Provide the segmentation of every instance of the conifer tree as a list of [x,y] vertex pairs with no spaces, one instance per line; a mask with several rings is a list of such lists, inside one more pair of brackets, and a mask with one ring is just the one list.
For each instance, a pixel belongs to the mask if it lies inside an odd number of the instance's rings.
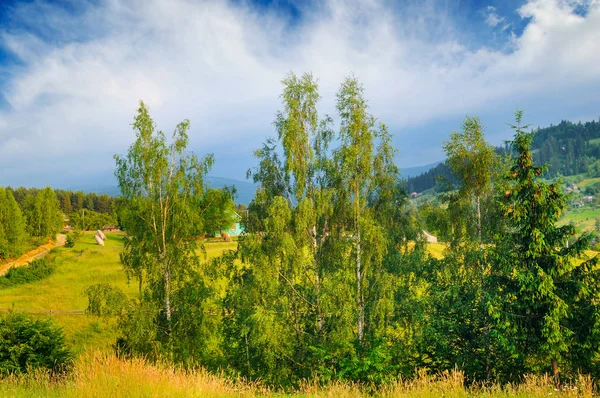
[[509,227],[508,231],[500,237],[495,249],[491,286],[496,286],[497,290],[489,308],[490,313],[497,321],[497,338],[513,363],[511,371],[551,371],[557,377],[561,366],[573,371],[579,367],[590,369],[594,353],[598,349],[599,325],[600,274],[594,267],[597,261],[596,256],[579,264],[578,260],[589,245],[590,235],[586,234],[574,239],[575,229],[572,225],[557,226],[557,222],[567,206],[567,198],[562,192],[560,182],[549,184],[540,179],[547,167],[534,165],[531,147],[534,133],[526,131],[527,126],[521,126],[522,110],[516,114],[515,136],[512,145],[515,155],[501,200],[503,212]]
[[48,187],[42,190],[36,190],[35,193],[29,193],[25,198],[23,204],[23,212],[26,217],[28,230],[30,235],[41,240],[55,237],[55,235],[63,225],[63,217],[60,211],[60,203],[57,198],[55,191]]

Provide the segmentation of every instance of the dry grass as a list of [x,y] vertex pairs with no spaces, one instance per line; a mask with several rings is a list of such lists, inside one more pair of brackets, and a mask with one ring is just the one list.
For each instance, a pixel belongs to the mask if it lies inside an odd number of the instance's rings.
[[187,371],[163,364],[150,364],[141,359],[124,360],[110,354],[98,351],[84,354],[77,360],[73,372],[62,380],[54,381],[44,374],[40,373],[6,378],[0,384],[0,395],[10,397],[186,397],[270,396],[333,397],[337,398],[374,396],[387,397],[463,397],[471,396],[486,397],[547,397],[551,396],[572,397],[591,397],[594,390],[593,381],[588,377],[581,376],[576,383],[557,389],[549,376],[528,376],[519,384],[465,387],[463,373],[457,370],[429,376],[426,372],[421,372],[414,379],[406,380],[400,379],[394,383],[380,388],[370,388],[350,383],[335,383],[325,386],[321,386],[315,383],[306,383],[297,390],[287,394],[271,390],[257,383],[236,382],[217,375],[213,375],[202,370],[194,371]]

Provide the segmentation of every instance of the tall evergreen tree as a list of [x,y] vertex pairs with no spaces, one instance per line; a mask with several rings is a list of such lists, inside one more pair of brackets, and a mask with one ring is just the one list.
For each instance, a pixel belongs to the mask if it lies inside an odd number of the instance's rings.
[[568,205],[559,182],[549,184],[540,179],[546,166],[535,166],[531,148],[534,133],[526,131],[527,126],[521,126],[522,112],[516,112],[515,136],[512,144],[515,154],[512,167],[507,177],[507,187],[501,199],[503,211],[509,227],[508,232],[500,236],[496,245],[491,278],[498,290],[489,308],[490,313],[497,321],[497,339],[504,345],[512,364],[511,371],[550,371],[557,377],[561,365],[567,371],[574,371],[578,368],[591,369],[596,361],[594,353],[598,351],[600,314],[598,305],[600,297],[600,273],[595,267],[597,257],[578,263],[591,238],[587,233],[573,240],[575,229],[572,225],[557,226],[557,222]]

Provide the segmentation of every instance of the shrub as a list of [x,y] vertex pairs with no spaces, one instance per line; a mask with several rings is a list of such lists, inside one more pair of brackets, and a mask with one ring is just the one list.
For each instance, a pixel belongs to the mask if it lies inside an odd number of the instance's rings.
[[68,234],[66,238],[66,240],[65,247],[70,248],[74,247],[76,241],[72,234]]
[[21,313],[11,312],[0,318],[0,373],[4,374],[17,373],[26,373],[30,370],[41,368],[56,374],[66,371],[71,363],[72,357],[65,343],[62,329],[54,325],[51,319],[36,319]]
[[88,305],[86,312],[94,315],[105,316],[120,315],[124,309],[127,299],[125,294],[120,289],[108,284],[96,284],[88,287],[85,291],[88,297]]
[[74,247],[74,246],[78,240],[79,240],[83,233],[80,229],[74,229],[72,233],[68,234],[66,240],[65,247],[70,248]]
[[55,270],[54,264],[50,263],[43,259],[35,260],[31,263],[23,266],[10,268],[6,275],[0,278],[0,287],[8,287],[33,282],[43,279],[51,275]]

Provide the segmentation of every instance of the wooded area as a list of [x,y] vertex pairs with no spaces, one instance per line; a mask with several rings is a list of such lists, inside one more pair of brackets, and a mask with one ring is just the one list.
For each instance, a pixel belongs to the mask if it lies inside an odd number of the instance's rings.
[[[344,380],[379,383],[413,375],[416,369],[443,371],[459,367],[470,381],[517,381],[523,374],[549,372],[556,377],[571,378],[582,372],[598,376],[598,260],[583,255],[592,237],[587,234],[576,236],[573,225],[556,225],[567,204],[561,186],[542,180],[546,167],[535,165],[532,145],[536,135],[521,124],[522,113],[517,111],[513,139],[502,157],[484,139],[480,120],[467,117],[461,132],[453,133],[444,145],[458,189],[442,195],[443,206],[418,211],[409,204],[407,192],[394,163],[395,153],[387,127],[370,114],[362,85],[353,76],[343,81],[337,95],[338,130],[330,117],[318,115],[319,87],[311,74],[289,75],[283,80],[282,107],[275,120],[276,135],[254,152],[259,164],[247,173],[259,186],[245,221],[246,234],[239,239],[239,247],[206,264],[197,257],[192,238],[202,229],[203,216],[196,211],[204,196],[203,178],[213,162],[210,155],[201,159],[186,153],[188,121],[179,124],[170,143],[156,129],[143,102],[134,123],[137,139],[125,157],[116,157],[119,182],[129,215],[127,244],[121,257],[129,276],[139,284],[140,298],[128,306],[121,320],[122,336],[118,343],[120,352],[189,365],[196,364],[280,386],[295,386],[307,378],[321,381]],[[447,225],[448,248],[442,260],[433,258],[424,251],[423,219],[440,216]]]
[[[213,163],[212,155],[200,157],[188,150],[190,121],[178,123],[170,141],[156,126],[142,101],[132,127],[137,137],[125,156],[115,155],[120,198],[69,191],[0,189],[0,256],[15,256],[28,238],[47,239],[60,229],[66,214],[72,225],[83,230],[96,226],[84,219],[96,213],[111,218],[127,233],[120,258],[128,278],[138,289],[134,300],[107,283],[86,288],[90,314],[118,317],[119,337],[115,343],[116,355],[170,363],[190,369],[199,366],[234,377],[240,376],[284,388],[297,387],[306,380],[322,383],[340,380],[378,385],[402,378],[422,377],[421,368],[433,373],[460,369],[467,382],[518,382],[526,374],[551,373],[556,383],[577,378],[580,373],[600,376],[600,284],[597,258],[585,255],[593,236],[557,222],[567,207],[567,197],[560,182],[547,182],[548,167],[539,163],[555,145],[542,143],[543,150],[534,150],[538,134],[522,124],[523,112],[516,112],[513,139],[501,152],[485,141],[481,120],[471,116],[443,144],[454,188],[416,209],[395,164],[396,153],[388,127],[371,114],[362,84],[354,77],[345,78],[337,93],[335,118],[318,114],[319,94],[317,80],[310,74],[288,74],[283,80],[282,105],[274,120],[276,134],[254,152],[258,164],[247,173],[259,187],[243,218],[244,234],[239,237],[237,250],[229,250],[209,261],[204,257],[202,239],[235,223],[234,189],[208,190],[204,180]],[[581,125],[562,124],[544,132],[563,145],[562,131],[586,131],[588,141],[598,127],[596,123]],[[442,256],[434,258],[427,251],[425,227],[448,244]],[[563,166],[579,168],[565,156]]]

